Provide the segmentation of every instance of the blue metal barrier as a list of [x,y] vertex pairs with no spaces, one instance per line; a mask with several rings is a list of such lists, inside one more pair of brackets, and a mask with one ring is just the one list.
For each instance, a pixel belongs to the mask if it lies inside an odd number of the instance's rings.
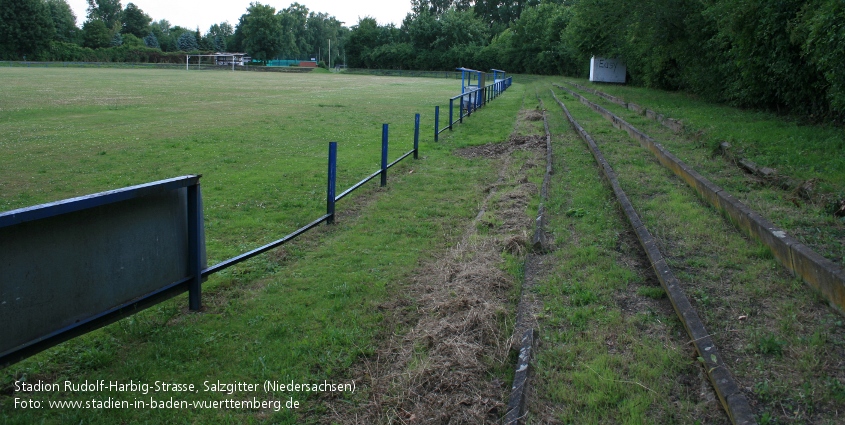
[[190,309],[200,309],[200,271],[205,265],[205,249],[199,176],[193,175],[174,178],[0,213],[0,255],[6,263],[0,270],[0,344],[0,368],[74,337],[106,325],[178,294],[189,292]]
[[440,134],[439,125],[439,106],[435,106],[435,110],[434,131],[434,139],[436,143],[439,139],[439,132]]
[[334,223],[335,204],[377,176],[382,176],[382,186],[386,185],[387,170],[412,154],[416,155],[418,151],[418,146],[415,142],[415,147],[390,164],[386,164],[388,144],[388,124],[383,124],[382,136],[382,165],[381,169],[371,174],[338,195],[334,196],[337,160],[337,149],[336,142],[331,142],[329,147],[327,197],[327,214],[281,239],[217,264],[202,271],[203,277],[220,271],[288,242],[325,221],[329,224]]
[[[512,85],[512,76],[492,83],[482,88],[469,89],[464,93],[454,96],[449,99],[449,117],[448,124],[441,129],[439,125],[439,106],[435,106],[435,141],[438,141],[438,135],[444,131],[453,129],[453,125],[457,122],[462,123],[465,116],[467,117],[506,91]],[[455,120],[454,113],[454,108],[456,99],[458,102],[458,116]]]
[[[199,182],[200,176],[187,176],[65,201],[18,210],[0,214],[0,228],[16,225],[20,221],[32,220],[94,208],[105,203],[113,203],[176,187],[183,188],[186,192],[182,195],[186,202],[183,212],[187,219],[185,264],[187,272],[175,281],[169,281],[130,299],[116,300],[116,305],[91,313],[86,313],[89,317],[56,329],[45,329],[42,334],[23,337],[0,352],[0,367],[4,367],[75,337],[107,325],[183,293],[188,292],[189,309],[196,310],[202,309],[201,292],[202,281],[211,275],[287,243],[324,222],[331,225],[334,221],[336,203],[377,176],[381,176],[381,186],[387,185],[387,170],[412,154],[418,160],[420,121],[420,114],[415,114],[413,148],[388,165],[388,147],[389,129],[387,123],[382,126],[381,168],[336,196],[337,162],[337,142],[329,143],[327,179],[326,213],[306,225],[279,239],[209,267],[205,267],[205,239],[203,223],[202,199]],[[484,86],[450,98],[448,126],[440,127],[439,105],[435,107],[434,140],[438,142],[439,134],[447,129],[452,130],[454,123],[454,102],[458,100],[458,121],[462,123],[464,118],[500,95],[512,84],[512,77]]]
[[333,224],[334,222],[335,205],[336,201],[335,197],[336,187],[337,142],[330,142],[329,146],[329,150],[327,178],[327,210],[326,215],[329,216],[327,220],[327,224]]
[[[205,268],[205,241],[199,176],[185,176],[63,201],[0,213],[0,231],[40,220],[82,212],[88,214],[94,209],[127,202],[145,202],[141,198],[181,190],[186,191],[181,198],[187,205],[182,211],[187,222],[186,254],[187,263],[175,268],[168,281],[157,283],[162,277],[154,277],[149,280],[155,288],[146,293],[134,294],[115,300],[109,306],[82,306],[80,311],[70,313],[75,317],[64,317],[62,310],[57,313],[56,325],[49,323],[43,327],[24,332],[12,327],[4,331],[15,337],[6,339],[0,347],[0,369],[56,345],[134,314],[185,292],[189,293],[189,309],[201,310],[201,283],[209,276],[291,241],[324,222],[331,225],[334,221],[336,203],[377,176],[381,175],[381,186],[387,185],[387,170],[411,155],[418,159],[420,114],[415,114],[413,148],[388,165],[388,124],[382,124],[382,141],[381,169],[339,194],[335,196],[337,173],[337,142],[329,142],[327,180],[326,214],[280,239],[214,265]],[[2,281],[0,296],[29,286],[11,279]],[[16,324],[21,327],[29,323],[22,320],[3,320],[6,326]],[[136,204],[129,204],[120,211],[134,211]],[[168,231],[167,234],[179,235],[179,231]],[[74,282],[72,275],[63,281]],[[81,315],[90,317],[76,320]]]

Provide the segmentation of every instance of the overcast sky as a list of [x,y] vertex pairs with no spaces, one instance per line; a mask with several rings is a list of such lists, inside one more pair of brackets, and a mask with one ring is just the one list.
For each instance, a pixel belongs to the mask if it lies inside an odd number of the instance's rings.
[[[166,19],[172,24],[191,29],[199,28],[204,34],[212,24],[227,21],[234,26],[238,23],[239,17],[244,14],[251,0],[121,0],[123,7],[130,3],[135,4],[155,21]],[[372,16],[381,24],[385,25],[391,22],[399,26],[411,7],[410,0],[372,0],[362,1],[340,0],[299,0],[298,3],[305,5],[311,12],[332,14],[347,27],[356,25],[360,17]],[[67,0],[77,18],[77,23],[80,28],[86,19],[87,0]],[[282,0],[257,1],[266,5],[271,5],[278,10],[286,8],[294,1]]]

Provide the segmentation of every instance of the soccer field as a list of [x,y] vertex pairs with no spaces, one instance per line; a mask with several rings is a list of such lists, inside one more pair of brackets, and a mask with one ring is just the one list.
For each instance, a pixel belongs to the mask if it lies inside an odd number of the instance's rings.
[[338,189],[344,189],[379,168],[382,123],[390,123],[391,160],[412,148],[414,113],[422,114],[422,141],[431,141],[434,104],[443,103],[460,88],[454,80],[308,74],[228,72],[169,70],[0,68],[0,135],[0,161],[3,165],[3,178],[0,182],[0,212],[37,204],[188,174],[201,174],[209,240],[210,260],[224,259],[239,253],[238,244],[256,246],[299,227],[322,214],[325,203],[326,154],[329,140],[339,142]]
[[[520,94],[502,96],[433,143],[434,105],[445,107],[460,85],[454,80],[310,74],[99,69],[0,69],[0,131],[5,136],[0,142],[0,207],[2,211],[183,175],[201,174],[209,266],[274,240],[325,214],[327,149],[330,141],[338,141],[338,193],[380,168],[382,122],[390,124],[390,162],[413,147],[414,113],[421,113],[420,160],[408,159],[389,171],[386,189],[373,182],[339,203],[336,224],[320,227],[289,244],[214,275],[203,286],[203,312],[188,313],[186,296],[179,296],[96,331],[74,339],[4,369],[0,377],[0,423],[156,423],[176,421],[180,423],[297,423],[323,417],[321,389],[240,388],[238,384],[349,384],[350,368],[363,356],[373,355],[375,337],[386,331],[384,300],[396,298],[421,264],[439,257],[473,216],[497,175],[492,163],[453,156],[456,147],[504,140],[513,131],[514,119],[522,101]],[[14,382],[58,382],[58,390],[19,392]],[[360,388],[341,397],[355,403],[364,401],[368,393]],[[16,399],[42,403],[40,409],[13,405]],[[118,383],[116,388],[81,387],[99,381]],[[287,401],[300,403],[298,408],[287,408]],[[130,386],[148,383],[148,391]],[[172,400],[180,405],[160,405]]]

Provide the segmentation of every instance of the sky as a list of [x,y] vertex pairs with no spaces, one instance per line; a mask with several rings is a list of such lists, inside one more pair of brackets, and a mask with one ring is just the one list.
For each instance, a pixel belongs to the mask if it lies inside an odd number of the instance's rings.
[[[275,7],[277,11],[288,7],[295,0],[121,0],[123,8],[129,3],[134,3],[155,21],[166,19],[173,26],[177,25],[191,29],[200,28],[201,33],[205,33],[211,25],[227,21],[233,26],[237,25],[239,17],[244,14],[252,1]],[[297,0],[312,12],[332,15],[349,27],[357,24],[360,18],[368,16],[375,18],[382,25],[393,23],[399,26],[411,8],[411,0],[371,0],[363,1],[341,0]],[[77,25],[81,27],[87,16],[87,0],[67,0],[77,18]]]

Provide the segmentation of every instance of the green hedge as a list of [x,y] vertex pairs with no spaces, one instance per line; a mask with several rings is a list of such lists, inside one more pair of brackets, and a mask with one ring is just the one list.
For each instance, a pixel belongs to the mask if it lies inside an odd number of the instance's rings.
[[122,62],[145,63],[185,63],[186,52],[164,52],[160,50],[137,45],[131,46],[125,44],[117,47],[94,49],[84,47],[71,43],[55,41],[51,43],[49,51],[45,53],[37,60],[77,62]]

